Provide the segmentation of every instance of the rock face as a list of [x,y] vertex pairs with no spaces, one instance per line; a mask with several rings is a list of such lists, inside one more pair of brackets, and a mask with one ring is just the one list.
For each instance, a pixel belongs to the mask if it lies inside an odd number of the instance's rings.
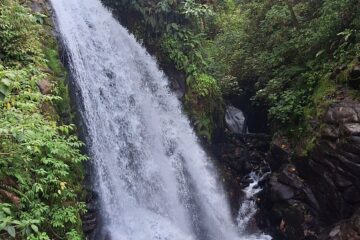
[[88,195],[86,200],[87,204],[87,212],[81,216],[82,220],[82,224],[83,230],[86,236],[87,236],[91,239],[93,239],[92,237],[95,233],[95,231],[99,223],[99,202],[98,195],[90,189],[88,189]]
[[244,114],[241,110],[236,108],[232,106],[227,106],[226,108],[225,121],[229,129],[233,132],[237,134],[242,134],[247,133],[246,119]]
[[360,206],[360,128],[360,103],[352,101],[344,101],[342,102],[333,104],[328,110],[325,116],[323,129],[321,138],[311,155],[309,162],[309,166],[315,174],[313,178],[304,172],[303,174],[307,179],[312,180],[311,184],[315,195],[321,204],[320,212],[326,224],[332,224],[342,219],[351,217],[352,213]]
[[355,89],[360,89],[360,65],[356,65],[352,67],[349,72],[349,77],[348,82],[349,80],[349,86]]
[[328,233],[324,234],[322,238],[328,240],[356,240],[360,239],[360,212],[359,210],[349,219],[341,222],[335,225]]
[[40,91],[43,95],[47,95],[50,94],[53,88],[53,86],[51,82],[47,79],[43,79],[38,82],[37,83],[38,86]]
[[263,198],[260,204],[260,213],[258,219],[260,226],[271,231],[276,239],[332,239],[336,240],[355,239],[360,239],[359,215],[360,199],[360,103],[352,100],[345,100],[331,104],[327,111],[321,125],[319,141],[306,159],[294,155],[291,159],[289,153],[275,142],[272,147],[272,167],[273,173],[268,182],[264,183],[265,189],[262,194]]

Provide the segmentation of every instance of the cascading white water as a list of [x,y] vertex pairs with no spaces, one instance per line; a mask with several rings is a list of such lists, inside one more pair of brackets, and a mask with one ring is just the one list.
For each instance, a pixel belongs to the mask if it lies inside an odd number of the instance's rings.
[[95,239],[130,240],[214,240],[259,239],[255,236],[243,236],[232,220],[226,197],[218,182],[212,163],[199,145],[187,118],[182,113],[179,101],[169,90],[166,77],[158,68],[156,62],[136,40],[112,16],[99,0],[51,0],[56,15],[58,27],[69,56],[71,70],[82,101],[81,115],[88,135],[86,140],[94,167],[95,183],[94,190],[98,192],[101,202],[102,234]]
[[[237,224],[240,231],[244,231],[251,225],[251,221],[252,221],[254,216],[256,213],[256,199],[254,199],[258,193],[262,190],[259,186],[259,182],[263,180],[266,176],[270,174],[269,172],[265,173],[261,173],[261,176],[260,176],[254,172],[251,172],[248,176],[249,180],[251,180],[251,183],[243,190],[245,195],[240,206],[239,212],[236,221],[237,219]],[[269,236],[261,235],[260,239],[271,239]]]

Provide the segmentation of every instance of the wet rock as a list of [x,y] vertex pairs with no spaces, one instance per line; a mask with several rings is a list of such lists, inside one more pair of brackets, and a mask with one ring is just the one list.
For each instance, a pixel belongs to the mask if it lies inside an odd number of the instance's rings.
[[358,136],[353,136],[349,138],[349,142],[350,142],[358,147],[360,147],[360,137]]
[[333,140],[337,139],[339,136],[339,130],[336,126],[330,125],[328,125],[324,127],[321,130],[321,134],[323,137],[328,139]]
[[349,180],[343,176],[339,174],[336,174],[335,179],[335,183],[337,187],[341,188],[345,188],[353,185],[353,183]]
[[346,138],[339,140],[338,145],[339,149],[340,149],[349,153],[356,154],[356,155],[360,155],[360,145],[355,142],[354,141],[354,137],[350,137]]
[[353,153],[349,151],[349,152],[343,150],[339,148],[338,152],[340,156],[344,156],[347,159],[351,161],[356,163],[360,163],[360,155],[356,154]]
[[269,163],[272,169],[272,170],[276,170],[280,168],[281,165],[286,164],[289,162],[290,158],[290,154],[291,154],[288,147],[287,140],[282,138],[276,138],[272,141],[270,149],[271,156],[271,160]]
[[321,207],[320,215],[329,220],[329,223],[349,217],[353,210],[358,200],[358,191],[356,186],[360,179],[360,140],[359,136],[360,131],[359,112],[360,103],[353,101],[345,101],[332,104],[325,115],[324,124],[326,125],[322,128],[327,130],[321,132],[322,136],[311,154],[311,159],[309,162],[310,168],[316,175],[312,174],[308,174],[307,181],[311,181],[311,187],[317,198]]
[[226,109],[225,117],[225,121],[229,129],[233,132],[237,134],[243,134],[247,132],[246,121],[246,119],[243,112],[239,109],[236,108],[232,106],[227,106]]
[[93,232],[96,229],[97,225],[97,216],[96,212],[88,211],[87,213],[82,216],[83,230],[85,234],[89,234]]
[[87,191],[87,200],[86,198],[87,211],[85,214],[81,215],[82,223],[82,227],[83,231],[87,237],[87,239],[92,239],[97,240],[99,238],[94,237],[97,233],[98,228],[100,227],[101,223],[99,215],[99,198],[97,193],[92,190],[89,186],[85,186]]
[[277,201],[288,200],[294,197],[295,195],[294,190],[290,187],[284,184],[282,184],[275,180],[270,180],[271,192],[271,198],[273,201]]
[[334,227],[329,234],[329,237],[332,238],[336,237],[341,231],[341,229],[339,225],[338,225]]
[[354,186],[350,186],[352,187],[347,188],[344,193],[344,197],[345,201],[346,201],[353,204],[358,203],[360,202],[360,190],[356,187]]
[[53,88],[53,86],[51,82],[47,79],[45,79],[38,81],[37,84],[41,93],[44,95],[52,94],[51,93],[51,92]]
[[340,130],[342,134],[342,136],[360,136],[360,123],[346,123],[341,125]]
[[182,72],[178,70],[173,66],[170,66],[166,64],[161,64],[161,67],[164,71],[169,80],[171,90],[175,93],[178,99],[182,99],[184,97],[186,90],[186,85],[185,81],[186,77],[185,73]]
[[348,123],[355,123],[359,121],[359,119],[357,113],[353,107],[350,103],[342,103],[344,104],[337,105],[329,108],[329,109],[326,114],[324,119],[325,123],[331,124]]
[[39,13],[43,12],[45,3],[45,0],[31,0],[31,1],[27,3],[33,12],[38,13]]
[[315,217],[311,213],[311,208],[307,204],[297,200],[291,199],[279,201],[272,201],[268,198],[265,197],[269,195],[268,188],[260,196],[261,200],[260,209],[257,219],[260,227],[265,229],[272,234],[273,238],[279,240],[295,240],[316,239],[316,232],[320,229],[317,229],[318,224]]
[[354,162],[348,159],[344,156],[338,155],[338,160],[339,158],[340,163],[347,167],[347,169],[351,172],[356,175],[360,175],[360,164]]
[[360,78],[360,65],[355,65],[357,66],[354,66],[351,70],[349,74],[349,77],[352,79],[356,79]]
[[351,218],[347,220],[341,221],[334,226],[325,234],[323,236],[321,239],[330,240],[359,240],[360,238],[360,214],[358,209]]
[[249,175],[244,176],[241,180],[242,188],[246,188],[247,187],[252,183],[254,182],[253,179],[251,179]]

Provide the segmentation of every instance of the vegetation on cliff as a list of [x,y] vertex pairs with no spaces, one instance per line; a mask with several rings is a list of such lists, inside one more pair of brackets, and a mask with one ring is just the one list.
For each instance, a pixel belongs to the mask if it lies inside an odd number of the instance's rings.
[[51,33],[52,26],[51,18],[40,13],[34,13],[25,6],[28,2],[13,0],[0,0],[0,97],[1,101],[0,118],[0,239],[29,239],[33,240],[58,239],[82,239],[82,235],[80,215],[86,209],[82,200],[82,162],[87,158],[80,153],[82,144],[75,135],[75,126],[67,123],[70,115],[69,104],[65,79],[66,75],[57,54],[57,45]]
[[[309,123],[311,119],[322,113],[324,107],[336,97],[335,93],[339,86],[346,88],[349,84],[348,69],[359,63],[356,59],[360,53],[360,4],[358,0],[330,0],[314,1],[292,0],[266,1],[249,1],[223,0],[219,1],[173,0],[149,1],[103,0],[105,4],[111,7],[122,22],[130,28],[135,35],[153,49],[157,49],[160,61],[171,61],[180,70],[186,72],[188,89],[184,104],[196,122],[199,132],[206,132],[209,140],[217,121],[214,112],[222,108],[223,100],[235,96],[245,96],[255,105],[259,105],[268,110],[269,123],[272,131],[291,136],[301,136],[311,141],[307,136],[311,127]],[[214,94],[203,94],[203,89]],[[214,83],[208,79],[217,79]],[[358,88],[359,84],[355,83],[354,87]],[[304,147],[310,144],[304,142]],[[203,86],[199,92],[199,85]]]
[[[163,63],[171,64],[186,74],[186,94],[184,98],[185,108],[193,120],[199,134],[211,142],[214,136],[214,129],[222,126],[225,100],[243,96],[253,104],[267,109],[271,132],[289,136],[306,151],[311,148],[319,128],[313,120],[322,115],[329,104],[344,94],[357,99],[360,86],[360,0],[268,0],[201,0],[103,0],[129,29],[151,49],[156,49],[159,60]],[[75,126],[70,124],[71,114],[64,71],[59,60],[56,43],[51,34],[51,19],[40,13],[34,13],[25,6],[26,1],[10,0],[0,0],[0,230],[0,239],[82,239],[80,215],[85,209],[81,194],[82,169],[81,162],[87,158],[79,152],[82,145],[75,136]]]

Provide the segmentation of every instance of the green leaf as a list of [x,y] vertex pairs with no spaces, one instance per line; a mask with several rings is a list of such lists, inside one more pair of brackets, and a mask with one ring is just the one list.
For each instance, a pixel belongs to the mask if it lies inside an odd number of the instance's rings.
[[23,224],[21,222],[17,220],[13,220],[13,222],[12,220],[13,224],[19,225]]
[[3,95],[4,99],[5,98],[8,92],[8,88],[4,86],[0,85],[0,94]]
[[15,227],[11,226],[7,226],[6,228],[5,226],[5,229],[10,236],[14,238],[15,238],[16,234],[16,232]]
[[1,81],[4,85],[9,86],[10,86],[11,82],[8,78],[3,78]]
[[6,224],[5,223],[1,223],[0,226],[0,231],[2,231],[6,226]]
[[317,53],[316,54],[316,58],[323,54],[325,51],[324,49],[322,50]]
[[32,224],[31,226],[32,230],[36,233],[39,231],[38,227],[36,225]]
[[2,211],[8,214],[9,215],[11,215],[11,209],[6,207],[4,207],[3,206]]

